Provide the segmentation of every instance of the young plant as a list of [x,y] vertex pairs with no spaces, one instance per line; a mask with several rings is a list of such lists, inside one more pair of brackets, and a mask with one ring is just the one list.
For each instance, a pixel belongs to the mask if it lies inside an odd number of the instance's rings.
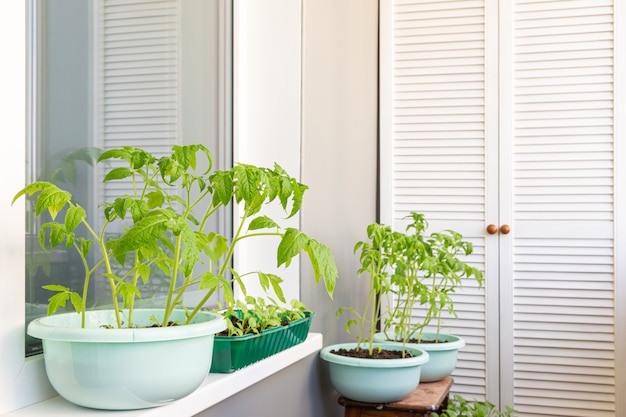
[[311,314],[299,300],[292,300],[290,308],[282,307],[275,301],[270,298],[271,304],[267,304],[263,298],[255,298],[251,296],[245,296],[245,302],[237,300],[234,305],[232,304],[222,313],[227,319],[227,328],[222,335],[233,336],[243,336],[249,334],[258,334],[265,330],[280,326],[286,325],[290,322],[300,319],[305,318],[307,313]]
[[[374,347],[374,338],[381,315],[381,307],[379,296],[387,293],[390,289],[390,267],[393,261],[393,236],[390,227],[375,223],[368,226],[367,231],[368,241],[359,241],[354,248],[355,253],[360,252],[359,258],[361,266],[358,272],[359,277],[367,275],[369,279],[368,294],[364,311],[360,312],[351,307],[347,309],[357,318],[348,320],[345,326],[346,333],[350,334],[350,329],[354,326],[358,326],[357,345],[357,350],[361,349],[361,345],[366,345],[369,355],[373,355]],[[338,308],[337,317],[345,313],[345,308]],[[405,353],[403,349],[403,358]]]
[[[261,272],[237,272],[230,266],[235,249],[240,241],[261,236],[274,236],[280,240],[277,250],[277,266],[288,266],[294,257],[303,251],[310,257],[316,283],[323,279],[328,294],[332,297],[337,275],[337,269],[330,249],[295,228],[282,229],[273,219],[259,213],[265,204],[278,201],[289,218],[300,210],[306,186],[290,176],[277,164],[271,169],[241,163],[228,170],[212,170],[212,155],[204,145],[175,145],[169,155],[159,158],[142,149],[127,146],[102,152],[97,163],[114,160],[124,161],[125,166],[109,169],[103,181],[131,180],[133,193],[100,205],[104,221],[98,226],[88,218],[85,209],[72,200],[72,194],[48,182],[34,182],[17,193],[12,202],[24,195],[36,197],[35,207],[37,217],[47,212],[52,220],[39,227],[39,243],[45,251],[61,245],[75,250],[84,265],[83,288],[79,291],[58,285],[43,286],[55,293],[49,300],[48,313],[53,314],[70,301],[75,311],[84,315],[87,308],[87,295],[93,276],[102,274],[108,282],[116,321],[112,327],[132,327],[136,299],[141,298],[140,283],[147,284],[157,269],[167,276],[168,284],[163,308],[165,312],[161,326],[167,325],[174,308],[186,308],[186,323],[190,322],[217,290],[223,289],[226,303],[234,303],[231,285],[235,282],[242,286],[246,276],[255,274],[264,290],[272,289],[278,298],[284,302],[280,276]],[[221,208],[233,203],[239,203],[241,216],[239,225],[231,239],[206,229],[209,220]],[[202,299],[188,309],[183,306],[183,296],[188,289],[196,286],[205,293]],[[205,172],[196,173],[198,154],[209,162]],[[199,214],[194,213],[203,203],[205,207]],[[198,272],[196,267],[202,263],[204,268]]]
[[518,411],[508,406],[506,406],[504,411],[497,410],[493,403],[487,401],[467,400],[460,395],[456,394],[448,403],[447,407],[440,413],[434,412],[432,417],[515,417],[517,412]]
[[[436,324],[436,341],[438,341],[442,323],[442,315],[444,311],[457,318],[452,295],[462,284],[462,278],[474,278],[481,287],[484,278],[481,271],[468,265],[459,259],[460,255],[470,255],[473,251],[472,243],[464,241],[461,234],[451,230],[425,235],[428,224],[423,214],[413,212],[409,215],[412,220],[408,225],[405,233],[394,233],[394,252],[392,266],[394,272],[391,279],[394,297],[390,303],[391,307],[385,322],[385,332],[393,329],[396,337],[405,343],[416,334],[419,341],[425,327],[435,320]],[[416,322],[412,320],[413,307],[422,306],[425,310],[423,319]]]

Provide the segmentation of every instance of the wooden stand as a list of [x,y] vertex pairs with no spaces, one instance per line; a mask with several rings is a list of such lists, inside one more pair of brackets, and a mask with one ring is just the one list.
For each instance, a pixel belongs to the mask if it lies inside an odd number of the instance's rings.
[[367,403],[355,401],[342,397],[339,398],[338,402],[345,407],[344,417],[429,417],[433,411],[439,410],[441,406],[446,406],[449,395],[449,391],[453,382],[452,377],[447,377],[442,380],[430,383],[420,383],[415,391],[405,398],[397,402],[381,404],[375,403]]

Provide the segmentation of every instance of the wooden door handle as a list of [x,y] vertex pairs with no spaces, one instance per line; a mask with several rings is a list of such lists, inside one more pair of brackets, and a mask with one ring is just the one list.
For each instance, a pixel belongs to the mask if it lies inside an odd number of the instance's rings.
[[[494,224],[489,224],[486,229],[487,233],[488,233],[492,235],[497,233],[498,231],[498,227]],[[500,227],[500,233],[505,234],[506,234],[510,233],[511,229],[509,225],[505,224]]]

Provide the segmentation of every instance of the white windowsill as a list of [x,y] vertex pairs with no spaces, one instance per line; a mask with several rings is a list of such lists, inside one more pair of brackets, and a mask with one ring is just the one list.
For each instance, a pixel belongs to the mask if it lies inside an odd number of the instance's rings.
[[52,417],[71,417],[75,416],[86,417],[106,415],[124,417],[156,417],[191,416],[209,408],[227,398],[272,375],[306,357],[319,351],[323,345],[323,336],[318,333],[310,333],[305,341],[293,347],[252,365],[230,374],[221,374],[211,373],[200,388],[188,396],[173,403],[160,407],[142,410],[124,411],[106,411],[89,409],[77,406],[59,397],[53,398],[13,412],[4,415],[1,417],[38,417],[44,415]]

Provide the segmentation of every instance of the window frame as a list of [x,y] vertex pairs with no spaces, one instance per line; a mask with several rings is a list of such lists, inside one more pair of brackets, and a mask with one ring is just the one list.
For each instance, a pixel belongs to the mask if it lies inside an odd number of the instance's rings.
[[[276,162],[296,177],[300,177],[301,129],[301,46],[302,4],[298,2],[283,0],[260,4],[231,0],[219,0],[233,2],[233,61],[232,65],[233,91],[232,103],[226,100],[227,114],[232,110],[233,120],[233,161],[266,165]],[[25,250],[24,199],[20,199],[13,206],[9,204],[14,194],[25,185],[26,172],[22,157],[26,151],[24,139],[28,132],[26,113],[27,98],[33,87],[27,85],[28,52],[31,48],[30,24],[27,20],[35,0],[5,2],[0,5],[0,36],[5,61],[13,64],[0,67],[0,110],[3,117],[3,134],[7,138],[0,156],[0,174],[4,184],[0,189],[0,229],[4,233],[0,244],[0,271],[5,279],[0,296],[0,309],[5,319],[0,327],[0,365],[4,371],[0,375],[0,415],[57,396],[46,378],[42,355],[26,358],[24,354],[25,303],[24,274]],[[285,294],[287,298],[297,298],[300,294],[299,263],[295,259],[288,271],[280,270],[287,284]],[[260,255],[263,244],[239,249],[236,261],[240,264],[256,264],[257,260],[266,262],[270,268],[275,264],[273,255],[266,260]],[[288,226],[299,227],[299,218],[291,218]],[[279,62],[281,71],[274,71]]]
[[4,116],[3,129],[5,137],[14,139],[5,141],[3,151],[0,155],[0,173],[4,183],[0,190],[0,200],[4,202],[0,207],[0,228],[3,232],[3,238],[0,244],[0,272],[5,279],[3,289],[0,293],[0,311],[3,317],[3,324],[0,328],[0,354],[3,371],[0,375],[0,389],[4,398],[0,402],[0,414],[55,395],[46,377],[42,357],[26,358],[24,354],[24,341],[25,313],[24,304],[25,292],[24,285],[25,273],[24,269],[25,255],[25,204],[23,198],[10,206],[11,197],[25,184],[25,167],[22,158],[25,154],[25,138],[29,129],[26,116],[27,97],[33,92],[33,85],[27,85],[27,72],[30,65],[30,59],[27,52],[34,38],[31,25],[27,20],[32,4],[32,0],[28,2],[10,2],[2,5],[0,32],[6,61],[13,65],[3,66],[0,81],[3,94],[0,98],[0,107]]

